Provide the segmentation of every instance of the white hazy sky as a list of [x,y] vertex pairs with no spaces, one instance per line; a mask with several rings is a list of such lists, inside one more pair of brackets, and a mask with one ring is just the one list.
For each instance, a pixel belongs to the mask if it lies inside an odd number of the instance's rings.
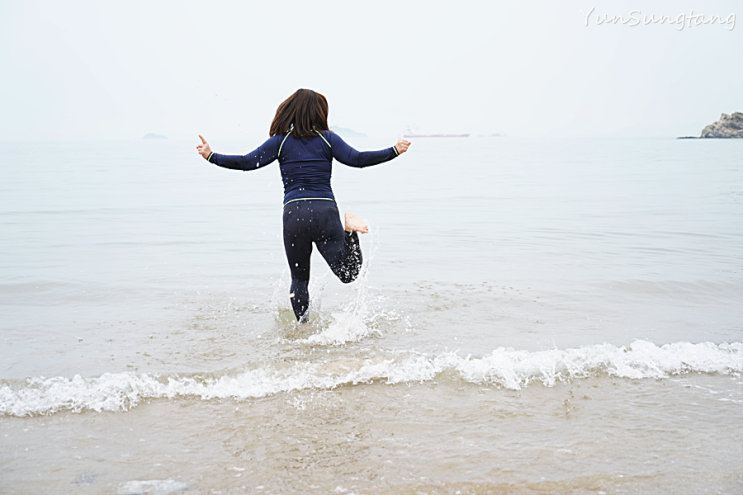
[[[148,131],[174,138],[192,138],[198,133],[222,139],[267,137],[269,124],[279,103],[299,87],[309,87],[326,95],[331,105],[330,123],[376,136],[397,136],[411,123],[425,131],[548,136],[657,136],[696,135],[723,112],[743,111],[743,16],[739,25],[687,25],[680,31],[674,25],[596,25],[596,15],[656,15],[702,14],[707,18],[743,14],[743,1],[554,0],[538,1],[310,1],[170,2],[153,0],[140,2],[0,1],[0,66],[3,76],[0,97],[0,141],[140,139]],[[583,13],[595,9],[586,28]]]

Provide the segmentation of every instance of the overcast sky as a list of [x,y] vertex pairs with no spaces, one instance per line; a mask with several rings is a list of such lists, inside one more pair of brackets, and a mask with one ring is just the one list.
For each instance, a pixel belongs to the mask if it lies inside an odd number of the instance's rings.
[[[657,136],[696,135],[723,112],[743,111],[743,16],[742,1],[618,1],[466,1],[326,1],[143,2],[0,1],[0,65],[3,74],[0,101],[0,141],[140,139],[148,131],[177,139],[194,137],[196,133],[223,139],[266,137],[277,105],[300,86],[326,94],[331,106],[330,123],[375,136],[398,136],[409,124],[431,132],[506,133],[510,136]],[[728,17],[736,13],[736,23],[699,25],[678,24],[596,25],[597,15],[629,17],[632,10],[642,11],[635,17],[696,15]]]

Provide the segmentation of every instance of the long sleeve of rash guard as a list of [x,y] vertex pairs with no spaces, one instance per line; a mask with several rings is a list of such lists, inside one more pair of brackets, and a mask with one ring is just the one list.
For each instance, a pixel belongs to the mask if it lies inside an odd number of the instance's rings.
[[341,137],[333,133],[328,133],[325,135],[330,137],[330,142],[333,158],[346,165],[359,168],[367,167],[385,162],[395,158],[398,154],[394,146],[383,150],[359,152],[343,141]]
[[209,157],[209,161],[214,164],[228,169],[248,171],[257,169],[266,166],[278,158],[278,152],[282,136],[273,136],[253,151],[245,155],[227,155],[214,153]]

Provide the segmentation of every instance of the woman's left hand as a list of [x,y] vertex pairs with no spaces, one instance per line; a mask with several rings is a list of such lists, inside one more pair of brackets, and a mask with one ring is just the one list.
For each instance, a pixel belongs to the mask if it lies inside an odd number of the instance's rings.
[[395,147],[399,155],[400,154],[405,153],[408,149],[411,143],[408,141],[404,140],[400,140],[396,143]]
[[199,136],[200,140],[201,138],[202,144],[196,147],[198,152],[204,159],[208,159],[210,154],[212,153],[211,149],[209,145],[204,138],[200,135]]

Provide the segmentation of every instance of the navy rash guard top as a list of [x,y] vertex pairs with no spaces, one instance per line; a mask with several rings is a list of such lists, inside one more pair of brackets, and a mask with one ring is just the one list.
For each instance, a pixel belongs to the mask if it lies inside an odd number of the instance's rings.
[[245,155],[227,155],[212,153],[209,157],[210,162],[219,166],[230,169],[248,171],[263,167],[278,159],[284,186],[284,204],[301,199],[335,199],[331,188],[332,158],[348,166],[361,168],[386,162],[399,155],[394,146],[383,150],[360,152],[348,145],[335,133],[328,131],[315,131],[319,134],[312,138],[295,138],[290,134],[273,136],[256,149]]

